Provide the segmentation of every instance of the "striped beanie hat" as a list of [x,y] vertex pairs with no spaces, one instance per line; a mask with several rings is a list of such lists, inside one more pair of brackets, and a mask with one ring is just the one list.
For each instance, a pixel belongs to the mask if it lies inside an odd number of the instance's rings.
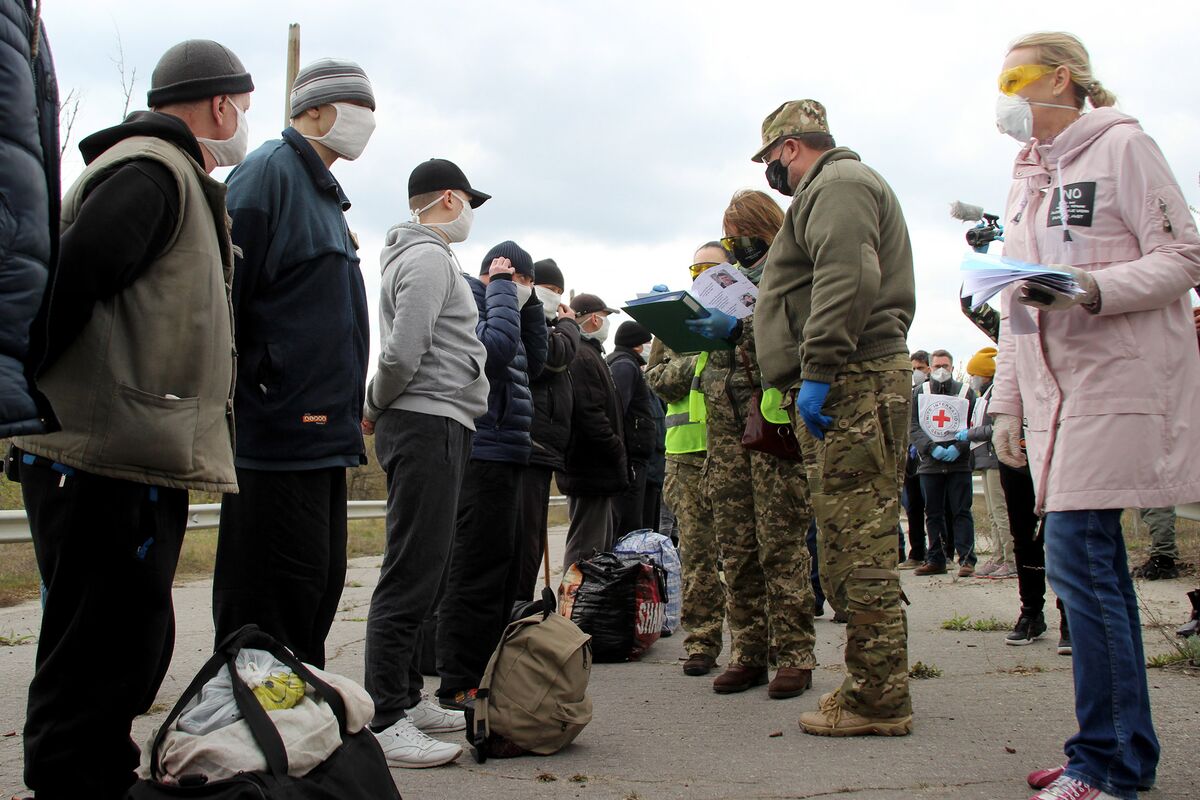
[[290,115],[293,119],[308,109],[340,101],[358,103],[369,107],[373,112],[376,108],[375,100],[370,82],[362,68],[351,60],[324,58],[307,65],[298,72],[290,97]]

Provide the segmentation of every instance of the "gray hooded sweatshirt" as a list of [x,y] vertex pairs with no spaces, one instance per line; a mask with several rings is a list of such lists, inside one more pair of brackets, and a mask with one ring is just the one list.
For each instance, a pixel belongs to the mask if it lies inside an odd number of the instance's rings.
[[472,293],[454,256],[445,241],[431,228],[412,222],[398,224],[389,230],[381,256],[382,276],[379,319],[382,346],[377,370],[368,385],[364,416],[375,421],[385,409],[399,409],[450,418],[474,431],[474,420],[486,412],[489,384],[484,372],[486,351],[476,334],[478,312]]

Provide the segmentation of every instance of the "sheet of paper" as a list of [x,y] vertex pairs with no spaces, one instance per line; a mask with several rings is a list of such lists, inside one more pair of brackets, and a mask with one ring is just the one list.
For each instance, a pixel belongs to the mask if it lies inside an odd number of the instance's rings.
[[691,287],[691,294],[703,303],[705,307],[716,308],[738,319],[742,319],[753,314],[758,295],[758,288],[735,267],[730,264],[710,268],[699,276]]
[[995,255],[970,252],[964,256],[961,268],[963,281],[961,296],[971,298],[973,308],[979,308],[1007,286],[1018,281],[1022,281],[1039,285],[1067,294],[1083,293],[1082,289],[1070,273]]

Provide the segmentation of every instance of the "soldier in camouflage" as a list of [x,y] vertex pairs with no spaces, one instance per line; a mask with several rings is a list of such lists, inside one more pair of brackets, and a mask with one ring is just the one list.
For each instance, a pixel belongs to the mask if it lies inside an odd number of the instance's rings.
[[764,120],[761,148],[752,159],[765,164],[768,184],[793,200],[785,221],[768,254],[756,310],[756,345],[764,376],[770,385],[795,394],[795,428],[803,448],[811,498],[818,525],[822,584],[835,608],[847,608],[849,618],[845,656],[846,674],[840,688],[821,697],[818,710],[800,715],[804,732],[822,735],[903,735],[911,732],[912,712],[907,673],[907,624],[902,608],[896,538],[908,429],[911,383],[906,338],[916,305],[911,246],[900,204],[886,181],[848,149],[835,147],[821,103],[804,100],[785,103]]
[[[703,479],[720,545],[728,595],[727,614],[733,650],[727,669],[713,681],[716,693],[740,692],[767,682],[772,650],[778,668],[767,689],[774,700],[798,696],[811,686],[814,657],[813,595],[809,577],[811,560],[804,539],[811,519],[803,464],[744,448],[741,441],[756,390],[762,387],[754,344],[754,315],[739,321],[710,307],[708,319],[695,321],[694,330],[712,338],[726,340],[734,349],[713,349],[699,378],[707,409],[708,447]],[[784,219],[781,208],[763,192],[748,191],[735,194],[725,214],[724,228],[742,273],[757,284],[767,246]]]
[[[683,644],[688,657],[682,668],[686,675],[701,676],[711,672],[721,651],[726,602],[725,589],[718,572],[719,551],[711,508],[703,488],[702,474],[706,453],[706,427],[703,397],[692,395],[699,392],[697,366],[700,355],[680,356],[656,339],[652,347],[645,376],[649,387],[668,405],[667,462],[664,495],[667,505],[678,518],[682,581],[681,614],[683,628],[688,631]],[[696,256],[697,263],[713,257],[725,260],[724,251],[718,246],[700,249]]]

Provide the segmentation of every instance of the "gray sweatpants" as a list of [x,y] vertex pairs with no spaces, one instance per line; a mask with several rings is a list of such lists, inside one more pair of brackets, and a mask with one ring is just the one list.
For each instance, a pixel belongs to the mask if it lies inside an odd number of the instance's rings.
[[1140,518],[1149,527],[1151,539],[1150,555],[1167,557],[1178,561],[1179,554],[1176,542],[1175,523],[1176,515],[1174,506],[1162,508],[1145,508],[1139,510]]
[[564,571],[577,562],[591,557],[594,551],[605,552],[611,549],[613,542],[612,498],[608,496],[568,496],[569,525],[564,562]]

